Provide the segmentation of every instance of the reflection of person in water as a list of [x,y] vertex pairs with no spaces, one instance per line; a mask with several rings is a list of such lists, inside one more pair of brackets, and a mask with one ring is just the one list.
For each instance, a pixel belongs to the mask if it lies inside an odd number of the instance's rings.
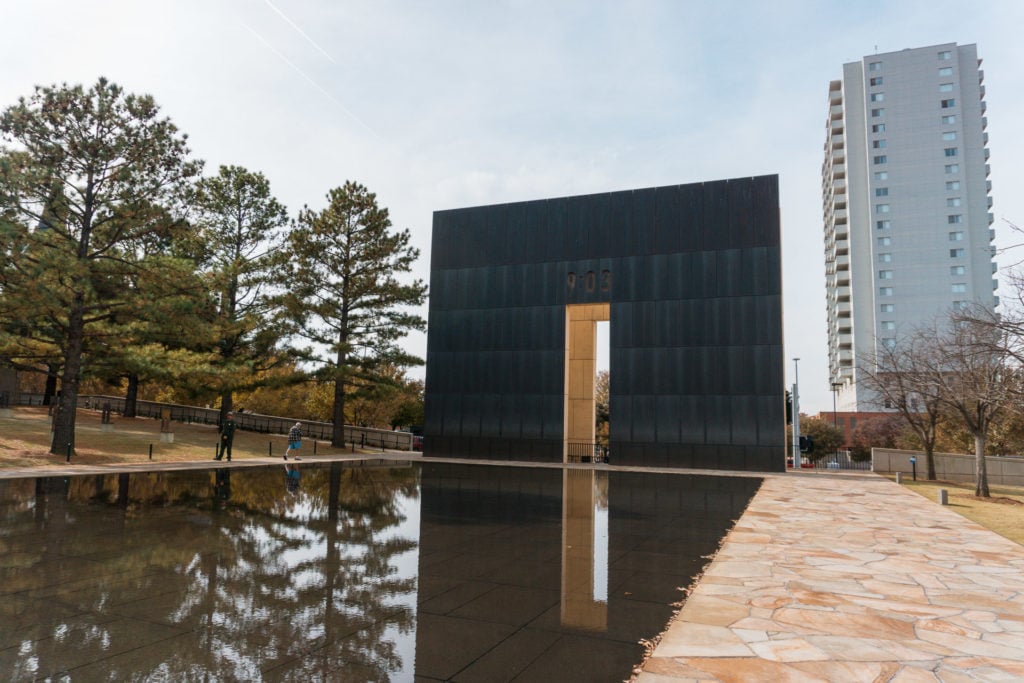
[[225,506],[230,497],[230,470],[226,468],[219,468],[215,470],[214,500]]
[[285,477],[286,490],[291,493],[297,492],[300,484],[300,473],[297,465],[291,464],[286,464],[285,467],[286,472]]

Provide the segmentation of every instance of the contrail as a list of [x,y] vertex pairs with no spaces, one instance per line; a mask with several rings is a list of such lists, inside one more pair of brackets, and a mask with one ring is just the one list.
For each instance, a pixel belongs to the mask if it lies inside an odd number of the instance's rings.
[[302,77],[310,84],[340,108],[343,112],[373,135],[379,139],[381,138],[375,131],[362,121],[341,102],[304,72],[270,44],[265,38],[250,26],[244,22],[240,22],[262,43],[278,57]]
[[269,0],[264,0],[267,5],[272,9],[305,39],[331,62],[336,64],[336,63],[332,56],[329,54],[321,47],[297,25],[277,7]]

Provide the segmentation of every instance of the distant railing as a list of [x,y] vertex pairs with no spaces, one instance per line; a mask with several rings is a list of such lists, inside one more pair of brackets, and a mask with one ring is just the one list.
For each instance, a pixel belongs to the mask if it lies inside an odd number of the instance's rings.
[[566,462],[571,463],[583,463],[600,462],[607,463],[609,460],[609,448],[600,444],[592,442],[570,442],[566,444]]
[[[137,417],[162,418],[163,410],[168,409],[170,420],[190,424],[218,425],[220,416],[219,409],[139,400],[135,403]],[[344,443],[360,447],[411,451],[413,440],[412,433],[347,425],[344,428]],[[236,411],[234,417],[238,429],[267,434],[287,434],[297,419]],[[112,411],[124,415],[125,399],[121,397],[98,395],[79,395],[78,408],[101,410],[108,403]],[[299,420],[302,424],[302,434],[304,438],[325,441],[333,439],[333,423]],[[43,398],[41,394],[23,394],[18,395],[18,405],[42,405]]]
[[850,456],[850,452],[845,450],[841,450],[836,452],[827,454],[816,460],[810,460],[805,454],[801,458],[801,467],[811,469],[869,471],[873,468],[871,461],[854,461]]

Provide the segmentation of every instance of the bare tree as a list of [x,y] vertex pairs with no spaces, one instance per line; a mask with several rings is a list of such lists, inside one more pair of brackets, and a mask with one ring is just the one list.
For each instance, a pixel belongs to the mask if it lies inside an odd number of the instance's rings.
[[934,450],[938,435],[938,427],[946,417],[928,370],[938,361],[930,357],[935,351],[931,338],[922,331],[916,331],[901,338],[893,345],[880,344],[877,351],[862,357],[858,382],[876,396],[875,402],[880,409],[895,410],[903,419],[919,439],[925,452],[927,480],[936,480]]
[[924,359],[926,381],[934,390],[933,398],[962,419],[975,441],[976,467],[976,495],[989,498],[985,453],[986,440],[991,424],[1011,403],[1018,392],[1019,373],[1009,350],[1014,343],[1006,331],[993,324],[994,314],[984,312],[979,307],[976,318],[958,312],[951,316],[948,323],[923,330],[933,350]]

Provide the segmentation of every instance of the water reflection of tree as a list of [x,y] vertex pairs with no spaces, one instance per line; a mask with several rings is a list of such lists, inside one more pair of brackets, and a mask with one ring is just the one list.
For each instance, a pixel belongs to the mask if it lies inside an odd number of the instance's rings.
[[43,586],[61,580],[49,571],[70,574],[96,532],[77,523],[86,517],[84,503],[92,500],[88,515],[99,514],[112,546],[104,559],[101,580],[71,597],[83,612],[54,625],[52,632],[65,634],[61,643],[23,642],[18,658],[38,658],[40,676],[60,669],[61,662],[45,648],[74,649],[78,660],[95,661],[117,651],[117,631],[104,631],[108,617],[132,612],[119,606],[127,593],[149,607],[144,618],[187,629],[186,634],[137,650],[123,666],[116,657],[107,660],[110,676],[125,678],[260,678],[260,672],[275,668],[275,678],[310,681],[344,669],[366,680],[387,680],[390,673],[413,665],[400,659],[394,633],[410,634],[415,624],[415,575],[399,571],[397,557],[416,548],[416,540],[399,536],[395,528],[405,520],[401,499],[416,497],[419,483],[413,469],[346,467],[337,462],[329,468],[302,467],[302,486],[297,495],[285,496],[283,467],[230,472],[228,506],[218,503],[225,481],[211,473],[169,473],[72,479],[64,492],[51,493],[31,507],[1,498],[5,518],[32,516],[38,543],[21,543],[17,549]]

